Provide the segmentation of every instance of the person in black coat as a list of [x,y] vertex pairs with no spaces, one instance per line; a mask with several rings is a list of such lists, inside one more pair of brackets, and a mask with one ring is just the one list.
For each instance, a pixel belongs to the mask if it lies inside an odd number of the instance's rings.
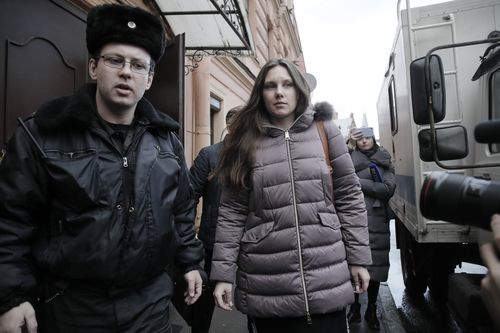
[[[389,222],[390,218],[390,209],[387,202],[393,196],[396,186],[394,169],[389,152],[377,144],[371,128],[363,127],[352,131],[352,139],[355,144],[355,148],[350,154],[363,191],[367,210],[370,245],[372,256],[372,265],[367,267],[370,274],[370,281],[368,289],[368,306],[365,313],[365,319],[369,327],[376,330],[380,329],[380,324],[376,314],[376,303],[380,282],[387,281],[389,268],[390,234]],[[355,301],[351,306],[348,315],[349,322],[353,323],[361,321],[359,295],[355,294]]]
[[[218,215],[218,209],[221,192],[220,184],[217,179],[211,178],[211,173],[217,166],[219,162],[219,156],[225,141],[221,142],[202,148],[194,161],[190,171],[190,180],[194,190],[196,206],[201,198],[203,198],[201,221],[198,233],[198,237],[203,243],[205,253],[204,268],[207,274],[210,275],[213,246],[214,242]],[[192,325],[192,333],[197,333],[208,332],[209,330],[215,305],[214,299],[212,295],[214,286],[212,284],[209,289],[203,292],[203,295],[199,301],[193,305],[194,317]],[[232,118],[238,111],[241,107],[234,107],[227,112],[226,117],[226,125],[228,126]]]
[[89,76],[94,82],[85,85],[71,96],[61,97],[45,103],[32,115],[23,120],[9,141],[5,157],[0,164],[0,332],[17,333],[26,331],[30,333],[143,332],[172,333],[168,312],[174,284],[169,274],[176,266],[187,284],[185,302],[192,305],[202,293],[202,281],[199,270],[204,250],[194,231],[194,202],[182,146],[175,133],[181,127],[173,119],[155,109],[143,96],[152,85],[155,64],[162,56],[166,43],[163,25],[157,17],[139,8],[123,5],[103,5],[91,8],[87,18],[87,47],[90,55],[88,64]]

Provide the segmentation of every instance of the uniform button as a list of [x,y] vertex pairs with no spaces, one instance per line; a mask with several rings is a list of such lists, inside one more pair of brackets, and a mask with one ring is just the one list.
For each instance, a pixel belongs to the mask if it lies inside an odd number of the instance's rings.
[[129,209],[129,213],[133,213],[135,211],[134,207],[130,207]]
[[121,204],[117,204],[116,207],[117,210],[121,210],[122,208]]

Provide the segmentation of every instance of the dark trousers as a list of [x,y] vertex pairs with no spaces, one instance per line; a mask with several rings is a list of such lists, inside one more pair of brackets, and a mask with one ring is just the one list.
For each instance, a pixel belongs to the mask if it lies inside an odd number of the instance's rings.
[[311,324],[307,323],[306,317],[280,318],[252,318],[258,333],[275,333],[279,332],[296,333],[347,333],[348,330],[345,310],[335,312],[326,314],[311,315]]
[[[380,286],[380,282],[372,280],[370,280],[367,292],[368,296],[368,305],[371,306],[375,305],[377,300],[378,295]],[[355,294],[355,304],[359,304],[359,294]]]
[[[196,303],[192,305],[193,309],[193,316],[192,333],[208,333],[210,328],[211,323],[215,306],[215,301],[213,296],[213,292],[215,287],[214,283],[210,282],[208,288],[205,289]],[[211,267],[212,259],[212,251],[205,249],[204,269],[208,276],[210,276]]]

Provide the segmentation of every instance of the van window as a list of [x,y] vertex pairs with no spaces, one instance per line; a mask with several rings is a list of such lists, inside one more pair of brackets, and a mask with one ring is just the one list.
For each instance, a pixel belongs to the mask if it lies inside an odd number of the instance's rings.
[[[489,93],[490,107],[490,119],[493,120],[500,119],[500,70],[498,70],[492,74],[490,81],[490,89]],[[491,153],[500,153],[500,143],[493,143],[488,145]]]
[[391,125],[391,129],[392,135],[396,134],[398,130],[397,108],[396,99],[396,91],[395,87],[394,76],[392,76],[390,80],[388,89],[389,101],[390,115]]

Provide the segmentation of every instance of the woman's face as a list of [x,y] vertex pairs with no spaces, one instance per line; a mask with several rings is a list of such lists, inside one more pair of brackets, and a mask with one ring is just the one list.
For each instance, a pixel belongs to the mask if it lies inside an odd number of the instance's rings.
[[374,142],[373,137],[364,137],[359,140],[356,141],[357,145],[357,147],[361,150],[369,150],[373,148],[374,146]]
[[265,106],[269,114],[270,118],[272,124],[282,128],[287,129],[291,126],[295,119],[294,111],[297,105],[298,97],[297,90],[292,78],[285,67],[278,65],[269,70],[265,78],[263,88],[263,98]]

